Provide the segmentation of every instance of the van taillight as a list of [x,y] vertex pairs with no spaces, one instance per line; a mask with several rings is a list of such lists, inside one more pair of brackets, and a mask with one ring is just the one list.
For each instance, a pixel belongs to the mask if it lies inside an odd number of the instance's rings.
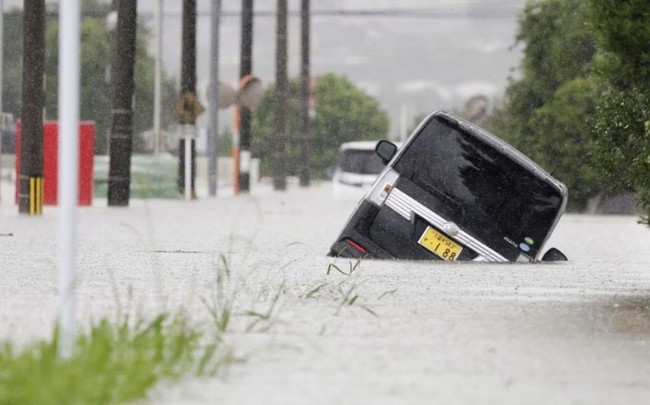
[[389,166],[381,176],[371,190],[367,197],[367,201],[378,207],[381,207],[392,191],[396,182],[399,178],[399,174],[391,168]]
[[363,254],[367,253],[366,252],[366,249],[351,239],[347,238],[346,241],[348,244],[356,250]]

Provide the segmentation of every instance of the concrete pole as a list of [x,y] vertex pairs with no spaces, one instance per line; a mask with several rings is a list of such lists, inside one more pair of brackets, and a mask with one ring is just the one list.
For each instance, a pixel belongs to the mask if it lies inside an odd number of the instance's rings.
[[[250,190],[250,170],[251,154],[250,150],[251,146],[251,111],[249,108],[239,105],[239,140],[238,149],[235,149],[235,167],[237,172],[238,180],[235,188],[235,192],[248,193]],[[243,79],[252,74],[252,69],[253,21],[253,0],[242,0],[241,35],[240,66],[240,91]]]
[[310,126],[310,120],[309,113],[311,96],[310,89],[310,0],[302,0],[301,15],[301,107],[300,111],[301,129],[301,159],[300,186],[305,187],[309,186],[310,182],[309,138]]
[[43,111],[44,99],[43,84],[45,53],[45,0],[24,0],[23,31],[23,69],[21,127],[20,160],[19,187],[18,194],[19,212],[23,214],[38,215],[42,214],[44,184],[43,173]]
[[[4,0],[0,0],[0,114],[3,113],[3,74],[3,64],[4,60],[3,47],[4,13]],[[0,202],[1,200],[2,167],[2,132],[0,132]],[[0,128],[0,131],[4,130],[4,128]]]
[[161,92],[162,68],[162,13],[164,0],[156,0],[155,15],[155,36],[156,40],[155,51],[154,89],[154,113],[153,148],[155,154],[159,154],[162,150],[161,117],[161,102],[162,96]]
[[[181,96],[186,98],[189,110],[194,110],[196,99],[196,0],[183,0],[181,70]],[[196,166],[195,157],[196,151],[195,147],[196,115],[192,113],[183,116],[180,120],[182,136],[179,143],[179,191],[184,195],[186,200],[190,200],[196,196],[195,189],[195,180]]]
[[79,137],[80,61],[80,0],[61,1],[59,19],[59,97],[58,101],[60,120],[58,159],[58,186],[59,218],[58,256],[59,270],[59,325],[60,331],[59,354],[64,360],[71,357],[75,340],[75,305],[76,233],[77,221],[76,216],[78,197]]
[[208,168],[209,196],[216,196],[217,192],[217,171],[218,137],[219,132],[218,123],[218,117],[219,107],[218,103],[219,83],[219,39],[221,4],[221,0],[213,0],[211,8],[211,36],[210,59],[210,74],[208,98],[209,108],[209,128],[208,139],[209,145]]
[[287,123],[288,87],[287,60],[287,21],[288,19],[287,0],[277,0],[276,48],[276,70],[275,117],[275,148],[273,156],[273,181],[274,189],[279,191],[286,190],[287,186],[286,177],[286,157]]
[[133,109],[135,53],[137,29],[137,0],[118,1],[118,19],[116,31],[116,45],[120,48],[114,53],[115,57],[112,80],[114,92],[112,106],[112,121],[110,137],[110,147],[109,176],[107,198],[109,206],[128,206],[130,197],[131,162],[133,129]]

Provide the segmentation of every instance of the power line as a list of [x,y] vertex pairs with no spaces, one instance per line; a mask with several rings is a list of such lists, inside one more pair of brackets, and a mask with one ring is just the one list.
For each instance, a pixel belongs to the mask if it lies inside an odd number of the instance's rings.
[[[311,18],[352,17],[385,18],[426,19],[456,19],[460,18],[475,19],[512,19],[520,10],[506,4],[500,5],[498,3],[478,9],[467,9],[451,6],[432,9],[363,9],[333,9],[311,10]],[[105,18],[107,14],[105,10],[88,10],[83,13],[84,18]],[[259,10],[254,12],[254,17],[261,18],[270,18],[276,16],[276,10]],[[224,18],[241,18],[241,12],[237,10],[225,10],[220,14]],[[180,18],[182,15],[180,11],[167,11],[162,16],[166,18]],[[147,20],[154,20],[154,12],[145,12],[138,15]],[[55,18],[59,15],[56,10],[50,9],[46,12],[48,18]],[[197,17],[210,18],[210,11],[197,11]],[[287,14],[291,18],[300,18],[300,11],[292,11]],[[21,10],[15,9],[14,13],[18,14]],[[8,16],[12,17],[12,12],[8,11]]]
[[[459,18],[482,19],[497,19],[512,18],[519,10],[506,5],[472,10],[459,9],[451,6],[447,8],[425,9],[383,9],[379,10],[365,9],[330,9],[314,10],[310,13],[312,17],[385,17],[431,19],[452,19]],[[259,10],[254,12],[254,17],[276,17],[276,10]],[[224,10],[221,15],[224,17],[234,17],[239,18],[242,12],[235,10]],[[166,12],[164,17],[180,17],[180,12]],[[288,17],[300,18],[300,11],[290,11]],[[199,11],[197,15],[200,17],[210,17],[209,11]],[[144,12],[141,16],[148,17],[152,14]]]

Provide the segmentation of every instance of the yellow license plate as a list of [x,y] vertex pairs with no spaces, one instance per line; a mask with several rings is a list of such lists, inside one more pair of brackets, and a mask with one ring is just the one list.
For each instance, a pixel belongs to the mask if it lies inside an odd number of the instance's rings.
[[422,235],[419,240],[418,243],[444,260],[453,261],[457,259],[463,249],[463,247],[446,236],[429,226]]

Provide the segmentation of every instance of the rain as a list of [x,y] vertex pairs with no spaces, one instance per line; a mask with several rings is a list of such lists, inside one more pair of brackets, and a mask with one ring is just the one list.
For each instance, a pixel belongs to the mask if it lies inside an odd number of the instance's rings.
[[[132,96],[120,98],[116,83],[129,65],[110,49],[124,37],[116,11],[120,2],[82,1],[79,122],[95,131],[79,137],[79,203],[70,207],[61,199],[57,155],[64,139],[66,106],[59,104],[59,1],[45,1],[43,122],[41,142],[29,138],[37,121],[25,116],[22,47],[23,1],[3,0],[2,143],[0,163],[0,403],[303,404],[643,403],[650,394],[650,318],[649,139],[650,72],[629,49],[650,39],[650,31],[637,29],[618,37],[607,31],[628,14],[615,14],[600,0],[554,0],[252,1],[251,72],[241,72],[242,16],[247,1],[221,0],[217,92],[212,94],[211,11],[216,2],[196,0],[195,69],[183,65],[183,40],[183,2],[139,0]],[[411,198],[431,213],[413,209],[408,238],[383,222],[382,237],[369,236],[378,246],[390,240],[420,252],[407,258],[378,254],[402,249],[385,245],[374,251],[360,239],[347,244],[364,248],[350,257],[331,250],[362,204],[373,204],[383,216],[399,210],[390,198],[409,194],[414,186],[401,179],[401,148],[425,131],[434,111],[447,111],[463,123],[453,127],[476,132],[480,145],[450,141],[430,156],[427,176],[440,175],[453,159],[485,153],[448,182],[447,197],[410,193]],[[542,243],[526,234],[483,238],[483,227],[528,221],[527,212],[535,203],[547,222]],[[417,242],[426,226],[467,252],[451,262]],[[373,157],[372,168],[387,164],[370,152],[381,138],[398,145],[396,157],[381,174],[349,158]],[[310,3],[309,81],[302,81],[301,7]],[[287,3],[286,76],[279,72],[278,9]],[[513,183],[518,188],[509,201],[523,212],[490,213]],[[650,26],[650,8],[640,0],[624,0],[625,7],[639,10],[639,20]],[[483,251],[519,250],[505,262],[489,263]],[[495,179],[492,194],[470,190],[484,176]],[[551,246],[560,250],[569,260],[541,261]],[[559,203],[561,192],[538,193],[536,188],[569,189],[566,207]],[[71,261],[74,278],[69,292],[61,277]],[[585,31],[586,21],[597,22],[601,36]],[[120,103],[126,103],[132,123],[122,120]],[[156,59],[160,64],[160,94],[156,97]],[[516,179],[506,180],[515,164],[523,166]],[[57,345],[70,333],[70,352]],[[73,330],[60,319],[71,310]],[[71,241],[74,248],[69,259],[61,248]],[[458,203],[453,193],[473,194]],[[104,331],[114,344],[101,346]],[[42,160],[25,151],[42,149]],[[150,336],[161,339],[149,344],[138,340]],[[492,148],[504,153],[490,162]],[[159,27],[162,54],[156,54]],[[345,176],[341,164],[356,172]],[[161,348],[150,357],[147,346]],[[61,221],[72,207],[71,221]]]

